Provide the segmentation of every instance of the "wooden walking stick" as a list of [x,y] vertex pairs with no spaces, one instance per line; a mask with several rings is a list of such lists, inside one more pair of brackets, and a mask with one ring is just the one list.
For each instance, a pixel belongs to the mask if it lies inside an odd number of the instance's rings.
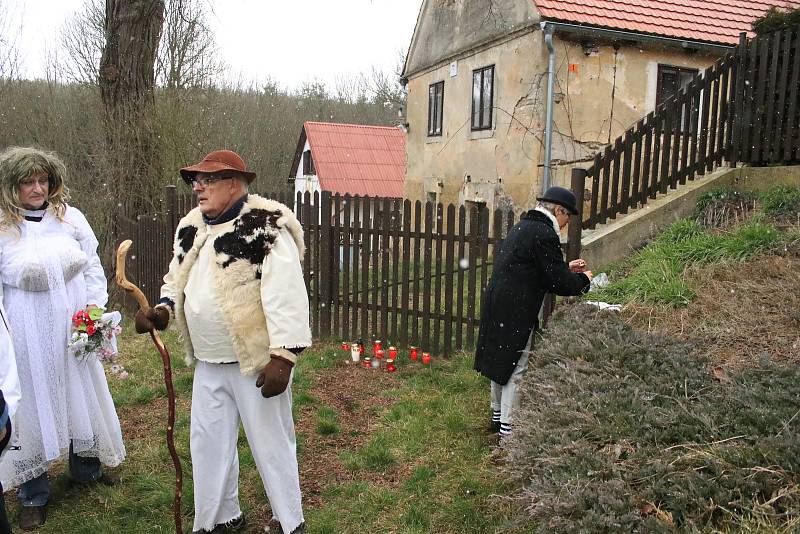
[[[175,417],[175,396],[172,379],[170,356],[157,331],[153,329],[150,333],[152,339],[162,358],[165,383],[168,395],[168,408],[167,441],[170,454],[172,458],[176,473],[174,501],[173,505],[176,534],[182,534],[181,509],[182,485],[182,471],[181,464],[174,445],[173,433]],[[141,309],[146,309],[150,306],[144,293],[135,285],[127,280],[125,270],[126,258],[128,250],[132,244],[132,240],[124,240],[118,247],[116,258],[116,282],[119,287],[132,294]]]

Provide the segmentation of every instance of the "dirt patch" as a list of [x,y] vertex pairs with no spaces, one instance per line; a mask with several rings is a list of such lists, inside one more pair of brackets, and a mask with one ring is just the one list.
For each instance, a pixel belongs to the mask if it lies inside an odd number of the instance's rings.
[[[304,506],[316,507],[322,504],[322,493],[327,484],[338,484],[357,481],[369,483],[380,480],[382,487],[392,487],[405,477],[408,466],[396,465],[384,471],[374,473],[361,471],[354,473],[344,466],[338,454],[343,451],[356,451],[368,442],[381,420],[381,413],[395,402],[388,393],[400,383],[396,375],[376,370],[366,370],[356,365],[347,364],[343,361],[331,368],[319,371],[314,378],[309,392],[316,402],[302,406],[295,427],[305,438],[300,463],[301,488],[303,492]],[[316,430],[316,410],[323,405],[336,411],[340,431],[334,435],[322,436]]]
[[631,323],[645,330],[697,341],[700,347],[715,363],[735,369],[755,364],[763,358],[788,363],[800,363],[800,293],[798,289],[797,274],[800,270],[800,257],[791,254],[784,256],[769,256],[745,263],[728,263],[705,268],[692,274],[697,286],[697,297],[684,309],[648,306],[637,304],[626,306],[622,315]]

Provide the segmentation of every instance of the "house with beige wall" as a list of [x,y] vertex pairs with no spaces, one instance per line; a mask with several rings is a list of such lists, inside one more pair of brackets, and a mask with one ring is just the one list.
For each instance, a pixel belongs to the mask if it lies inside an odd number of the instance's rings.
[[740,32],[748,31],[753,20],[763,14],[772,4],[761,0],[731,0],[726,4],[700,0],[680,4],[645,0],[423,0],[404,68],[403,81],[408,85],[405,198],[520,210],[530,208],[545,185],[569,185],[570,170],[575,166],[588,167],[595,154],[737,44]]

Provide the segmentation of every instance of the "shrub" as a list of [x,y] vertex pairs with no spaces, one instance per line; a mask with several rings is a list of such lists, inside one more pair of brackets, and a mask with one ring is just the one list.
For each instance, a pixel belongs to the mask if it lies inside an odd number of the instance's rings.
[[800,9],[796,8],[790,9],[782,9],[776,6],[771,6],[763,15],[752,22],[752,28],[755,33],[759,35],[783,29],[791,29],[800,23]]
[[745,193],[724,188],[718,188],[703,195],[698,199],[695,220],[705,228],[724,228],[745,220],[754,208],[753,194]]
[[635,331],[617,316],[581,304],[558,312],[541,346],[535,349],[521,387],[521,405],[513,436],[508,441],[507,475],[523,487],[516,496],[519,512],[545,532],[656,532],[677,529],[729,528],[743,513],[772,525],[797,518],[800,507],[800,421],[796,414],[800,397],[800,371],[766,362],[731,377],[696,354],[691,344]]

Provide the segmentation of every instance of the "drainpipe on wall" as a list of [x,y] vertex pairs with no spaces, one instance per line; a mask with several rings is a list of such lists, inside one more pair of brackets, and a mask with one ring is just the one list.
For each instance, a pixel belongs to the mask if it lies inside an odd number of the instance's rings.
[[542,194],[551,184],[551,169],[552,147],[553,125],[553,108],[554,94],[555,72],[555,49],[553,45],[553,26],[545,22],[541,22],[541,27],[544,33],[544,39],[549,53],[548,62],[547,99],[546,105],[545,136],[544,172],[542,183]]

